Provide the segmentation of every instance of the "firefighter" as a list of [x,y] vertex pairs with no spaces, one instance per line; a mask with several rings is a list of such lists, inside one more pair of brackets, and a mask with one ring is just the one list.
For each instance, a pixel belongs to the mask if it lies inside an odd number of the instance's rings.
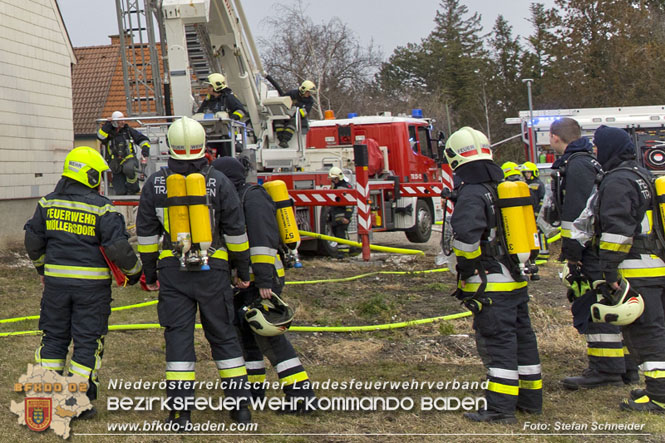
[[[353,206],[332,206],[330,210],[332,232],[334,237],[342,239],[348,239],[347,230],[353,214]],[[352,189],[351,185],[339,167],[331,167],[328,174],[333,189]],[[344,252],[350,252],[350,246],[338,243],[337,248],[338,254],[338,258],[344,258]]]
[[[301,122],[301,126],[305,132],[308,127],[308,116],[313,106],[314,102],[312,95],[316,93],[316,86],[311,80],[304,80],[298,89],[289,90],[283,95],[288,96],[292,99],[293,112],[300,114]],[[277,120],[275,123],[275,128],[280,147],[285,148],[289,148],[289,142],[293,136],[296,130],[296,116],[295,114],[288,120]]]
[[247,112],[241,103],[230,88],[226,85],[226,79],[224,75],[217,73],[212,73],[207,77],[209,88],[208,93],[196,113],[214,113],[223,111],[228,113],[230,118],[234,120],[241,121],[246,118]]
[[[244,219],[234,187],[223,174],[209,166],[205,154],[205,132],[201,124],[184,116],[170,126],[167,136],[170,148],[168,166],[150,176],[143,188],[137,218],[138,249],[143,260],[146,284],[152,289],[159,280],[159,295],[158,312],[160,324],[165,328],[167,395],[172,398],[193,398],[194,391],[191,381],[195,381],[195,366],[194,327],[198,308],[205,335],[210,344],[212,355],[222,380],[226,397],[235,397],[236,407],[231,410],[231,418],[238,422],[250,422],[251,416],[247,404],[249,393],[246,369],[240,344],[233,325],[233,305],[230,276],[230,261],[237,270],[238,286],[247,287],[249,280],[249,248]],[[198,172],[204,176],[212,219],[212,242],[208,249],[207,272],[203,266],[190,266],[169,235],[169,207],[187,204],[187,197],[168,197],[167,178],[174,174],[186,176]],[[191,419],[190,410],[171,410],[168,420],[184,427]],[[158,241],[163,234],[161,253]]]
[[112,117],[97,131],[97,137],[104,147],[106,159],[113,175],[112,184],[115,195],[121,195],[138,194],[140,189],[138,181],[139,162],[137,145],[141,150],[142,162],[150,155],[150,145],[148,137],[120,121],[125,116],[119,111],[114,111]]
[[469,127],[464,127],[451,135],[446,144],[445,155],[461,185],[454,192],[456,202],[451,220],[453,235],[452,244],[459,288],[455,294],[474,314],[474,326],[478,351],[487,369],[488,385],[486,392],[487,408],[473,413],[464,414],[469,420],[481,422],[516,423],[515,410],[538,414],[542,412],[542,377],[536,337],[532,330],[527,303],[529,299],[526,281],[513,266],[506,250],[498,239],[504,236],[497,215],[499,211],[496,186],[503,180],[504,173],[493,161],[488,139],[480,132]]
[[[69,373],[79,375],[88,380],[87,396],[92,400],[97,399],[99,388],[98,373],[100,369],[104,346],[104,338],[108,331],[108,320],[111,310],[111,273],[99,246],[104,247],[107,257],[121,269],[128,279],[128,284],[135,284],[141,277],[141,264],[129,243],[124,219],[108,199],[99,194],[102,173],[108,169],[107,163],[96,150],[84,146],[75,148],[66,156],[62,177],[52,192],[40,200],[33,216],[25,226],[25,247],[39,275],[44,288],[41,303],[39,327],[43,332],[40,345],[35,354],[36,362],[47,369],[63,373],[69,346],[73,339],[74,349],[69,364]],[[91,418],[97,413],[94,408],[83,413],[79,418]]]
[[517,163],[509,161],[510,162],[504,162],[501,167],[504,175],[504,180],[509,181],[521,181],[523,180],[521,172]]
[[[545,194],[545,186],[539,177],[539,170],[536,164],[528,161],[518,166],[521,172],[524,180],[529,187],[533,202],[534,213],[537,217],[540,211]],[[547,260],[550,256],[548,246],[547,237],[539,227],[538,232],[540,247],[538,258]]]
[[656,254],[663,255],[663,246],[655,232],[656,227],[662,228],[660,223],[654,225],[653,220],[658,216],[654,204],[652,178],[648,171],[637,164],[635,147],[629,135],[623,129],[601,126],[596,131],[594,137],[598,158],[605,174],[599,186],[596,219],[596,243],[599,249],[600,267],[602,278],[613,290],[617,290],[620,278],[628,279],[631,288],[640,294],[644,301],[644,313],[632,323],[622,327],[624,341],[645,375],[646,389],[636,389],[631,392],[631,398],[623,400],[619,408],[626,411],[665,412],[665,262]]
[[273,293],[280,296],[284,286],[284,268],[279,252],[282,248],[276,217],[276,205],[262,186],[246,183],[247,170],[239,160],[231,157],[223,157],[213,161],[213,167],[224,173],[234,184],[244,210],[246,224],[250,247],[252,282],[248,288],[238,290],[234,296],[234,306],[236,313],[236,321],[245,357],[249,380],[252,384],[252,396],[263,399],[265,391],[266,368],[263,357],[265,355],[277,372],[287,400],[286,405],[292,405],[292,412],[312,412],[316,405],[306,403],[308,398],[314,398],[314,394],[306,371],[286,335],[264,336],[254,333],[243,316],[243,308],[249,306],[259,298],[270,299]]
[[532,162],[525,162],[519,166],[519,168],[525,181],[529,187],[534,198],[534,213],[538,215],[545,193],[545,186],[539,177],[539,170],[536,164]]
[[[560,260],[567,262],[569,272],[574,279],[592,281],[601,279],[597,252],[589,245],[583,246],[570,236],[573,222],[585,208],[587,200],[591,194],[597,174],[601,171],[601,166],[592,154],[592,145],[589,140],[581,135],[581,128],[576,120],[569,118],[561,118],[552,123],[550,130],[550,143],[555,152],[560,156],[553,164],[553,192],[558,212],[561,217],[561,234],[562,240]],[[573,390],[581,388],[593,388],[606,385],[621,385],[638,381],[638,376],[634,362],[624,356],[624,349],[620,329],[615,325],[599,323],[584,323],[578,329],[581,334],[585,334],[587,345],[588,367],[581,375],[566,377],[562,382],[564,387]],[[579,293],[568,292],[569,298],[572,302],[571,308],[574,313],[586,311],[578,308],[586,303],[585,293],[590,297],[588,283],[586,289]]]

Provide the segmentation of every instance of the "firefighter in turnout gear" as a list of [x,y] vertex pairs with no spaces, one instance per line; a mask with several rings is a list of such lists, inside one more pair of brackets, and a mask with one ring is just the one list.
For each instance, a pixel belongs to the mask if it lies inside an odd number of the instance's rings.
[[225,76],[218,73],[213,73],[208,76],[209,92],[197,111],[197,113],[214,113],[222,111],[228,112],[230,118],[240,121],[246,118],[247,112],[242,104],[235,95],[231,89],[227,86]]
[[644,313],[632,323],[621,327],[625,344],[645,375],[646,389],[632,390],[630,398],[620,403],[621,410],[665,413],[665,262],[661,259],[663,252],[662,232],[658,233],[657,229],[663,229],[655,202],[651,173],[637,164],[635,147],[629,135],[623,129],[601,126],[595,131],[594,142],[598,150],[598,159],[605,173],[599,186],[596,207],[596,231],[593,243],[598,247],[602,278],[613,290],[618,288],[620,278],[627,279],[632,289],[641,295],[644,301]]
[[[569,271],[573,278],[581,281],[590,282],[602,279],[598,263],[598,255],[595,249],[588,244],[584,247],[570,236],[573,222],[584,209],[592,191],[597,174],[601,171],[601,166],[592,154],[592,146],[588,139],[581,136],[581,129],[576,120],[569,118],[563,118],[552,123],[550,131],[550,144],[557,154],[562,155],[552,165],[553,172],[552,182],[554,198],[561,221],[562,250],[559,259],[567,262]],[[579,376],[566,377],[562,382],[567,389],[591,388],[607,385],[619,385],[636,381],[637,373],[634,361],[625,355],[620,328],[614,325],[601,323],[584,323],[577,328],[581,334],[585,334],[589,367]],[[574,314],[581,312],[586,315],[585,304],[595,296],[586,283],[586,293],[573,293],[569,290],[569,298],[572,302],[571,308]]]
[[[534,214],[537,216],[539,214],[546,191],[544,183],[539,179],[539,170],[536,164],[532,162],[525,162],[519,166],[519,168],[525,181],[529,187],[533,200]],[[550,256],[548,246],[547,238],[541,229],[539,227],[538,232],[540,244],[540,249],[538,258],[547,260]]]
[[[347,233],[349,224],[353,214],[353,206],[332,206],[330,210],[332,233],[335,238],[347,239]],[[339,167],[331,167],[328,174],[333,189],[352,189],[351,185]],[[343,254],[350,251],[349,245],[338,243],[337,248],[338,254],[338,258],[343,258]]]
[[525,162],[519,166],[519,168],[525,181],[528,185],[534,199],[534,210],[535,214],[538,214],[545,194],[545,186],[539,177],[539,171],[537,165],[532,162]]
[[[170,150],[169,166],[150,176],[143,188],[137,218],[138,247],[143,261],[146,283],[149,287],[159,280],[159,295],[158,312],[160,324],[165,328],[167,396],[172,397],[189,398],[194,396],[195,365],[194,328],[198,309],[206,338],[210,344],[212,355],[223,383],[226,397],[235,397],[236,405],[230,416],[237,422],[249,422],[251,417],[246,403],[250,395],[247,380],[247,373],[241,347],[233,325],[234,312],[230,276],[231,265],[237,269],[238,285],[246,287],[249,281],[249,246],[245,228],[245,221],[233,184],[221,173],[208,165],[205,155],[205,132],[201,124],[186,116],[172,123],[167,134]],[[197,251],[195,243],[191,243],[186,261],[183,256],[186,248],[179,249],[181,242],[171,240],[171,229],[176,230],[171,208],[190,204],[191,240],[195,241],[193,205],[204,202],[209,209],[201,218],[212,220],[212,241]],[[168,197],[171,192],[169,178],[178,175],[188,177],[200,174],[205,178],[206,196]],[[190,421],[190,410],[172,410],[168,420],[184,425]],[[190,262],[207,248],[207,266]],[[159,238],[164,235],[160,253]]]
[[[70,343],[74,341],[74,350],[69,363],[69,373],[79,375],[90,381],[87,396],[92,400],[97,399],[99,387],[98,373],[101,366],[105,336],[108,331],[108,318],[111,312],[111,273],[100,247],[104,248],[107,258],[120,268],[128,279],[128,284],[136,284],[141,276],[141,264],[129,243],[124,219],[108,199],[99,194],[102,173],[108,169],[107,163],[97,151],[89,147],[77,147],[67,155],[62,176],[54,191],[41,199],[33,216],[25,226],[25,247],[42,280],[44,288],[41,304],[39,327],[43,332],[41,343],[35,354],[35,361],[45,368],[63,373]],[[86,418],[91,418],[95,413],[94,408],[84,412]]]
[[148,137],[120,121],[125,116],[119,111],[114,111],[112,117],[97,131],[97,137],[104,147],[106,159],[113,175],[112,183],[114,194],[119,195],[138,194],[140,189],[137,172],[139,171],[138,148],[140,148],[143,159],[149,157],[150,145]]
[[497,195],[497,184],[503,180],[503,172],[493,161],[488,139],[482,133],[469,127],[464,127],[451,135],[446,144],[445,155],[456,176],[456,201],[451,221],[453,234],[452,247],[456,261],[458,288],[455,294],[474,314],[474,326],[478,351],[487,369],[488,387],[486,391],[487,409],[465,414],[466,418],[479,422],[516,423],[515,410],[538,414],[542,411],[542,377],[536,337],[532,329],[529,316],[527,282],[511,262],[504,241],[500,241],[503,235]]
[[[301,126],[305,131],[309,127],[308,122],[308,117],[314,103],[312,95],[316,93],[316,86],[311,80],[305,80],[298,89],[288,90],[284,96],[289,96],[292,100],[292,111],[300,115],[301,122]],[[279,142],[279,146],[283,148],[288,148],[289,142],[293,136],[296,130],[296,114],[295,114],[288,120],[277,120],[275,123],[275,129]]]
[[286,398],[293,408],[292,412],[310,412],[316,408],[314,394],[306,371],[286,335],[262,336],[253,332],[243,315],[243,309],[249,306],[259,298],[270,299],[273,293],[281,296],[284,284],[284,268],[279,252],[282,248],[276,216],[276,207],[274,201],[262,186],[246,183],[247,171],[237,158],[223,157],[215,160],[212,165],[227,176],[235,186],[244,211],[250,248],[252,281],[248,288],[238,290],[234,297],[234,305],[236,312],[236,323],[243,347],[249,380],[252,384],[252,396],[261,398],[265,396],[266,367],[263,356],[265,355],[276,370]]

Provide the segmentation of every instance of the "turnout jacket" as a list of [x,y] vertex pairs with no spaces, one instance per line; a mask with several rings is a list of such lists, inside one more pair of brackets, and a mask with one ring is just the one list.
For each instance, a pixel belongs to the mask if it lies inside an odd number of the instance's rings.
[[459,279],[467,282],[462,291],[474,293],[478,288],[481,281],[476,272],[488,271],[487,278],[488,282],[485,292],[507,292],[526,287],[527,281],[517,281],[510,275],[508,257],[500,245],[497,218],[499,214],[492,193],[486,186],[495,187],[494,183],[478,183],[474,184],[463,184],[459,190],[451,220],[451,226],[453,230],[453,237],[452,248],[457,260],[457,271]]
[[560,201],[559,213],[561,218],[561,227],[562,247],[560,260],[581,261],[583,248],[577,241],[571,238],[571,231],[574,220],[581,214],[585,207],[594,185],[597,173],[601,170],[600,165],[593,156],[591,143],[585,138],[581,138],[568,145],[562,156],[552,165],[553,169],[558,170],[559,174],[558,183],[554,184],[555,188],[553,193],[556,199]]
[[[229,272],[229,259],[237,270],[239,279],[249,282],[249,245],[245,227],[245,221],[238,197],[233,185],[224,174],[208,165],[207,160],[203,159],[184,161],[169,160],[169,166],[151,175],[144,185],[141,195],[137,218],[138,249],[144,264],[146,283],[151,284],[157,280],[157,269],[177,268],[181,265],[173,249],[169,234],[166,177],[173,173],[179,173],[186,176],[197,171],[206,177],[206,184],[211,212],[213,241],[208,253],[210,269],[220,269]],[[162,236],[161,253],[159,241]]]
[[148,157],[150,148],[149,138],[140,132],[126,124],[118,128],[114,128],[111,121],[107,121],[97,132],[97,138],[107,147],[106,152],[106,160],[109,161],[116,159],[121,162],[126,159],[137,156],[137,144],[141,149],[142,157]]
[[218,97],[207,94],[205,99],[197,111],[197,113],[209,112],[214,113],[224,111],[229,113],[230,117],[236,120],[240,120],[244,118],[247,112],[236,96],[235,96],[230,88],[224,88]]
[[652,197],[653,188],[634,172],[630,170],[616,169],[625,167],[640,171],[645,176],[651,178],[650,172],[638,165],[634,159],[622,162],[615,168],[606,173],[599,186],[596,208],[596,241],[599,250],[600,266],[606,281],[617,282],[619,275],[631,279],[647,279],[650,284],[665,285],[665,262],[655,254],[660,252],[656,241],[649,235],[652,231],[653,210]]
[[25,248],[38,273],[45,276],[45,283],[85,289],[111,285],[111,276],[109,268],[100,250],[100,246],[104,247],[107,257],[117,265],[129,279],[129,284],[137,283],[141,275],[141,264],[128,241],[129,237],[125,229],[124,217],[118,212],[109,199],[101,195],[95,190],[64,176],[57,184],[53,192],[40,199],[33,217],[25,224]]
[[251,271],[254,283],[259,288],[270,288],[279,294],[284,284],[284,268],[279,253],[281,241],[276,216],[276,207],[274,201],[262,186],[245,183],[237,188],[243,206],[250,249]]
[[301,95],[298,89],[294,89],[286,92],[284,96],[289,96],[292,100],[292,105],[298,108],[305,110],[305,114],[301,117],[306,118],[310,113],[314,103],[314,100],[312,96],[306,97]]

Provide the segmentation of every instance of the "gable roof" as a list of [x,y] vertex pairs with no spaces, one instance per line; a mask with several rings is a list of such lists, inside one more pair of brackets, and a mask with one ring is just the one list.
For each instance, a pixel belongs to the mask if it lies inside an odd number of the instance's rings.
[[[121,111],[124,115],[128,116],[121,55],[118,35],[113,35],[111,39],[112,45],[75,48],[74,51],[79,63],[73,66],[72,80],[74,117],[74,131],[75,137],[95,135],[100,125],[95,120],[109,118],[114,111]],[[133,54],[131,49],[127,48],[127,58],[134,60],[149,60],[150,51],[147,45],[136,46]],[[147,64],[145,76],[150,79],[152,75],[151,65]],[[160,62],[160,67],[163,71],[160,46],[157,42],[157,51]],[[144,87],[140,87],[140,92],[142,96],[149,95]],[[147,106],[154,111],[154,103],[152,99]],[[145,102],[142,108],[146,109]]]
[[98,46],[77,48],[73,49],[79,63],[73,66],[72,78],[74,129],[75,136],[95,134],[98,128],[97,119],[103,117],[103,111],[106,104],[116,66],[121,64],[118,45],[108,45],[106,46]]

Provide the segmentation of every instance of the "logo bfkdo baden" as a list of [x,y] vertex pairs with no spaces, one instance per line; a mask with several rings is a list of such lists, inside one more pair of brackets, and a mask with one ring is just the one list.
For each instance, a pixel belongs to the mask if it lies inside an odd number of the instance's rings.
[[26,397],[24,400],[25,412],[25,421],[28,428],[34,431],[40,432],[48,429],[52,419],[52,398],[30,398]]

